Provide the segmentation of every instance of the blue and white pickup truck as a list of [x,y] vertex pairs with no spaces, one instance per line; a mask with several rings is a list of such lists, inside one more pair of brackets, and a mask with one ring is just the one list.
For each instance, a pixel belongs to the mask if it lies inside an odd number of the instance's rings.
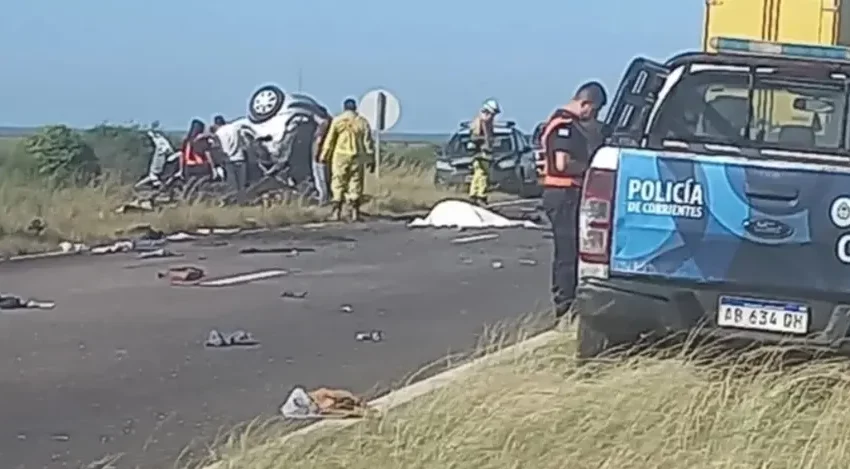
[[612,347],[633,343],[643,336],[700,329],[721,336],[733,335],[756,341],[797,343],[850,352],[850,137],[848,115],[850,96],[850,48],[770,43],[728,38],[713,38],[718,53],[684,53],[662,64],[641,58],[635,59],[624,75],[606,120],[613,133],[608,143],[594,155],[583,186],[579,222],[579,280],[575,308],[578,319],[579,357],[593,357]]

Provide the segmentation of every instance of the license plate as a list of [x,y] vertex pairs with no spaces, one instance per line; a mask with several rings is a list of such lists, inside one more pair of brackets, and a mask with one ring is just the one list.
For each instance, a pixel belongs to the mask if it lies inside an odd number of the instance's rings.
[[468,175],[464,177],[464,182],[469,183],[471,182],[473,178],[472,175]]
[[808,333],[809,309],[807,305],[800,303],[725,296],[721,296],[718,303],[717,322],[719,326],[784,333],[799,334],[804,334]]

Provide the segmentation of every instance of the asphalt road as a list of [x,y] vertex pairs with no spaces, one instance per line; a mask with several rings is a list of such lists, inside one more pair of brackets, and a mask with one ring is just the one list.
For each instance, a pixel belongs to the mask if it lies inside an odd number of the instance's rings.
[[[451,244],[450,239],[468,234],[445,230],[408,230],[402,224],[377,223],[270,235],[251,240],[232,240],[228,246],[207,247],[184,243],[170,247],[185,254],[183,259],[138,261],[132,254],[69,258],[0,265],[0,283],[4,292],[55,300],[55,310],[29,310],[0,313],[0,466],[4,468],[77,468],[107,454],[126,453],[119,467],[170,467],[180,450],[194,439],[208,440],[225,428],[261,415],[273,415],[291,388],[295,385],[341,387],[365,394],[398,382],[425,364],[474,346],[484,326],[546,308],[550,247],[541,230],[501,230],[499,239],[461,245]],[[227,287],[175,287],[155,275],[166,266],[188,263],[204,267],[211,278],[267,269],[289,269],[288,276]],[[202,345],[210,329],[251,331],[262,344],[257,348],[207,349]],[[316,251],[294,257],[278,254],[239,254],[239,247],[262,245],[316,247]],[[358,330],[383,330],[386,339],[379,343],[358,342],[353,337]],[[304,300],[280,298],[283,290],[310,292]],[[350,314],[339,311],[342,304],[352,305]],[[536,266],[519,260],[536,259]]]

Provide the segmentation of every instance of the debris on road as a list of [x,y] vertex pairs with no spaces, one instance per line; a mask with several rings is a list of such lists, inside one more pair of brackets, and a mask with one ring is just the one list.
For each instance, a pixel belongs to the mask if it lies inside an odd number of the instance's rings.
[[355,340],[363,342],[381,342],[383,339],[383,332],[378,330],[373,330],[366,332],[357,332],[355,335]]
[[224,227],[219,227],[215,228],[200,228],[195,231],[199,234],[206,235],[234,235],[239,233],[242,231],[241,228],[231,227],[232,228]]
[[25,309],[53,309],[55,306],[55,302],[51,301],[43,301],[31,299],[24,299],[21,297],[14,295],[10,295],[0,294],[0,309],[4,310]]
[[83,252],[89,250],[88,246],[82,243],[73,243],[66,241],[62,241],[64,242],[59,243],[59,247],[62,252],[67,253],[75,252],[78,253]]
[[340,306],[340,312],[349,314],[353,312],[353,309],[351,305],[349,304],[344,304]]
[[267,248],[253,247],[249,247],[240,249],[239,254],[244,254],[298,254],[302,253],[315,252],[316,248],[298,247],[271,247]]
[[503,268],[504,264],[500,261],[493,261],[492,263],[491,261],[491,267],[494,269],[498,269],[496,270]]
[[92,248],[90,252],[97,255],[119,253],[128,252],[134,249],[134,244],[132,241],[128,241],[118,241],[111,244],[98,246]]
[[200,239],[200,237],[196,235],[191,234],[184,232],[177,232],[166,236],[167,240],[172,242],[191,241]]
[[239,346],[252,346],[259,345],[259,342],[255,339],[251,333],[241,330],[228,334],[223,334],[217,330],[211,330],[205,343],[205,347],[216,348]]
[[154,210],[153,203],[149,200],[136,200],[124,204],[116,208],[114,212],[118,214],[141,213],[150,212]]
[[533,266],[537,265],[537,261],[533,259],[527,258],[520,258],[517,262],[521,265]]
[[307,297],[308,293],[307,291],[285,291],[281,293],[281,297],[286,298],[299,299],[303,299]]
[[140,253],[137,257],[140,259],[163,258],[178,257],[182,257],[182,254],[171,251],[164,248],[160,248],[154,250]]
[[473,260],[470,258],[465,256],[461,256],[460,258],[460,262],[465,265],[469,265],[473,264]]
[[499,238],[499,234],[495,233],[483,233],[485,234],[473,235],[469,236],[457,237],[451,240],[451,243],[456,244],[464,244],[490,240],[497,239]]
[[68,434],[64,434],[60,433],[61,434],[55,434],[51,435],[51,439],[55,441],[65,442],[70,441],[70,437]]
[[450,228],[512,228],[516,227],[539,228],[537,224],[527,220],[514,220],[504,217],[484,208],[473,205],[468,202],[459,200],[446,200],[436,204],[425,218],[418,218],[410,222],[407,226],[412,228],[423,227]]
[[195,284],[205,277],[205,273],[203,269],[193,266],[177,266],[169,268],[166,272],[157,272],[157,278],[167,278],[171,283],[176,285],[191,284]]
[[308,392],[302,387],[295,387],[280,408],[280,412],[285,418],[292,419],[352,418],[366,416],[370,410],[363,399],[344,389],[337,389],[321,388]]

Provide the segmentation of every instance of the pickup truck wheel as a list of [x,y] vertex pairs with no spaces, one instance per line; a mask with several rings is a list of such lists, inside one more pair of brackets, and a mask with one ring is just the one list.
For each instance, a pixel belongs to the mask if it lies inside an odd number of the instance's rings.
[[588,359],[597,357],[607,350],[627,344],[634,341],[625,336],[623,333],[613,333],[609,330],[607,331],[600,328],[581,316],[577,317],[577,359]]

